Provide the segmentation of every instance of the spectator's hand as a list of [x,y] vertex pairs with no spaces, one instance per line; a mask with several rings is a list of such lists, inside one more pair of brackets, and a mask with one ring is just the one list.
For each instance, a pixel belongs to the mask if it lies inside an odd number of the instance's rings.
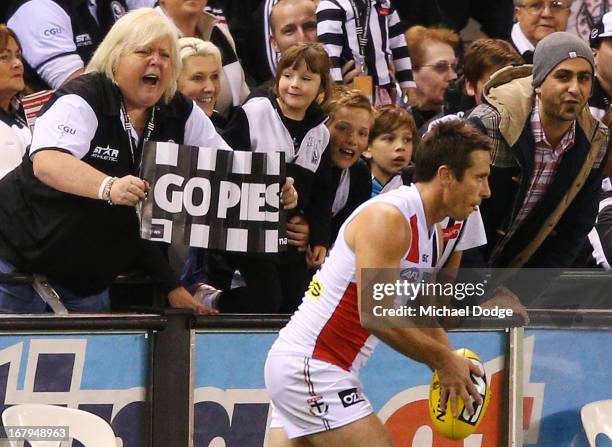
[[407,88],[402,88],[403,101],[404,101],[406,107],[416,105],[417,97],[417,91],[416,87],[405,87]]
[[131,175],[129,175],[116,179],[110,188],[110,198],[112,203],[116,205],[121,205],[136,206],[141,201],[145,199],[150,189],[150,185],[144,180]]
[[310,228],[308,223],[304,216],[300,215],[295,215],[287,223],[287,230],[288,244],[297,247],[297,250],[301,252],[306,251],[309,240]]
[[473,364],[470,360],[466,359],[451,351],[447,351],[448,353],[447,358],[444,362],[442,368],[438,369],[438,374],[440,382],[440,408],[447,408],[447,400],[450,404],[451,410],[454,417],[458,417],[457,404],[457,397],[461,397],[470,416],[474,413],[473,406],[468,404],[472,400],[476,401],[478,404],[482,404],[482,398],[470,377],[470,372],[482,378],[483,373],[477,365]]
[[193,294],[194,299],[201,305],[209,309],[218,310],[219,304],[219,299],[222,291],[215,288],[207,284],[203,283],[199,283],[196,290]]
[[181,309],[188,309],[195,313],[212,315],[216,315],[219,313],[217,310],[206,307],[198,303],[190,293],[183,287],[178,287],[169,292],[168,297],[171,307]]
[[495,290],[495,293],[492,298],[481,304],[481,308],[491,308],[498,307],[502,309],[512,309],[514,314],[520,315],[523,319],[525,325],[528,325],[530,321],[528,313],[526,308],[515,294],[505,287],[501,286]]
[[287,177],[281,189],[281,194],[280,201],[283,206],[283,209],[287,210],[292,209],[296,207],[298,202],[298,194],[296,190],[293,185],[294,179],[290,177]]
[[361,66],[356,65],[355,60],[350,60],[344,64],[341,69],[342,76],[344,84],[348,84],[352,83],[355,77],[360,75],[362,72]]
[[311,268],[317,268],[321,266],[325,260],[326,255],[327,251],[326,247],[318,245],[312,247],[308,247],[306,255],[306,259],[307,265]]

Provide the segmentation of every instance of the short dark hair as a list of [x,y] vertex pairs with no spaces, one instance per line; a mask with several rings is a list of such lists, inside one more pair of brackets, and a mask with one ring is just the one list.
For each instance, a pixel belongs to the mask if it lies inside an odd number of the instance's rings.
[[374,115],[374,109],[368,97],[359,90],[353,89],[349,89],[344,86],[332,86],[332,94],[330,99],[325,106],[324,110],[330,118],[328,124],[334,119],[334,115],[342,108],[347,107],[357,108],[365,110],[373,117]]
[[[270,31],[273,36],[276,32],[276,27],[274,18],[275,14],[274,14],[278,9],[283,7],[289,4],[293,5],[297,4],[304,0],[282,0],[275,3],[271,9],[268,18]],[[312,2],[314,0],[308,0]],[[316,3],[315,8],[316,10]]]
[[307,69],[313,73],[320,75],[320,87],[323,94],[322,104],[325,104],[329,99],[331,95],[332,81],[330,75],[330,63],[328,55],[322,44],[316,43],[296,43],[287,49],[278,62],[273,91],[278,96],[278,86],[283,70],[297,66],[302,60],[306,65]]
[[458,181],[462,180],[466,170],[471,166],[471,153],[478,150],[491,151],[491,142],[488,136],[469,121],[461,120],[453,120],[438,124],[433,129],[426,133],[416,150],[415,157],[415,182],[427,182],[432,180],[440,167],[444,165],[448,166]]
[[470,44],[464,56],[464,77],[474,87],[484,74],[494,68],[501,68],[510,65],[519,65],[524,63],[522,58],[510,43],[500,39],[478,39]]
[[413,139],[417,137],[417,131],[415,122],[413,116],[406,110],[396,105],[386,105],[381,107],[376,111],[374,124],[370,133],[369,140],[372,141],[382,134],[390,133],[400,128],[406,128],[411,132]]
[[4,24],[0,24],[0,48],[3,52],[9,44],[9,38],[12,38],[16,43],[20,51],[22,50],[21,44],[20,44],[19,40],[14,32]]

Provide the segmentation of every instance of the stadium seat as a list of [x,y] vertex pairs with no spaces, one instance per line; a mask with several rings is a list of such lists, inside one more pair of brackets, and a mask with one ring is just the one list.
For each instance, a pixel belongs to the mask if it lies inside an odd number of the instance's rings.
[[[51,405],[39,404],[22,404],[6,408],[2,414],[2,421],[4,426],[17,427],[68,427],[69,437],[77,440],[87,447],[116,447],[117,443],[114,432],[107,422],[98,416],[82,410]],[[61,441],[28,441],[32,447],[59,447]],[[10,442],[11,447],[22,445],[21,441],[15,440]]]
[[596,438],[599,433],[602,433],[612,439],[612,399],[607,400],[597,401],[584,405],[581,410],[581,417],[584,429],[589,443],[591,447],[596,447]]

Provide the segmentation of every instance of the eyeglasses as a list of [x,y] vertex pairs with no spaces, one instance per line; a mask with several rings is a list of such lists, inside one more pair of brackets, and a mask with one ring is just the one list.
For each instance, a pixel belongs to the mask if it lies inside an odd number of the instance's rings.
[[543,1],[539,1],[532,3],[528,4],[516,5],[518,7],[523,8],[533,15],[541,14],[544,10],[547,5],[552,14],[560,13],[570,8],[570,5],[562,1],[557,0],[547,3]]
[[431,67],[436,73],[443,74],[451,70],[456,73],[458,66],[457,62],[452,63],[448,61],[443,60],[437,62],[434,64],[423,64],[414,68]]

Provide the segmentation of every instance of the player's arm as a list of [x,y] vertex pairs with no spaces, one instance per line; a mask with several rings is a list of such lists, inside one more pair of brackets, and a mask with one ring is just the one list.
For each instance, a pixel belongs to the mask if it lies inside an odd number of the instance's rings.
[[[402,214],[397,208],[390,204],[376,203],[365,208],[347,227],[345,234],[346,241],[356,255],[356,270],[359,310],[363,299],[373,299],[361,295],[361,270],[365,268],[377,268],[398,269],[402,257],[408,250],[411,240],[410,228]],[[435,333],[439,331],[445,332],[440,328],[430,330],[435,336],[428,335],[419,328],[384,328],[371,330],[373,334],[399,352],[427,365],[432,369],[438,370],[440,376],[442,389],[441,397],[444,404],[450,398],[452,413],[457,414],[456,397],[460,396],[465,402],[469,402],[469,394],[480,404],[481,398],[470,378],[470,371],[481,376],[479,369],[468,361],[454,354],[445,342],[437,341],[444,339],[445,335]],[[388,279],[394,282],[398,277]],[[468,405],[468,411],[473,409]]]
[[460,268],[463,251],[454,251],[449,257],[449,258],[445,266],[446,269],[451,269],[455,270]]
[[[380,278],[391,283],[398,279],[398,269],[402,258],[409,249],[411,242],[411,233],[409,225],[399,209],[392,205],[383,203],[369,204],[347,227],[345,235],[347,242],[354,252],[356,257],[356,273],[359,299],[358,303],[360,314],[363,299],[372,299],[361,295],[362,269],[374,269],[381,270]],[[432,328],[425,331],[415,328],[392,329],[376,329],[371,332],[405,355],[428,365],[433,369],[437,369],[440,350],[449,352],[447,343],[442,341],[448,339],[442,328]],[[423,337],[424,332],[428,333],[429,337]]]

